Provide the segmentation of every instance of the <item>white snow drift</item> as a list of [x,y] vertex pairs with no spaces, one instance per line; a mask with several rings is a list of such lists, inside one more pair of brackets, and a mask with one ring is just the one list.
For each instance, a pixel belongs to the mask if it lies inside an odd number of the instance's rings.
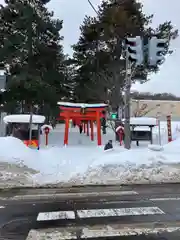
[[[161,151],[157,151],[151,150],[146,147],[126,150],[118,145],[111,151],[104,152],[103,148],[92,145],[93,146],[83,146],[53,147],[43,148],[39,150],[30,149],[19,140],[12,137],[2,137],[0,140],[0,158],[2,162],[6,162],[9,164],[8,173],[1,171],[4,179],[11,176],[13,179],[13,174],[11,174],[11,164],[15,164],[18,166],[17,170],[24,174],[25,168],[27,172],[28,183],[37,185],[48,184],[78,184],[101,183],[143,183],[173,181],[180,181],[180,161],[179,156],[180,152],[179,148],[180,144],[180,138],[168,144],[164,145]],[[26,169],[34,169],[33,173]],[[17,185],[15,181],[13,185]]]

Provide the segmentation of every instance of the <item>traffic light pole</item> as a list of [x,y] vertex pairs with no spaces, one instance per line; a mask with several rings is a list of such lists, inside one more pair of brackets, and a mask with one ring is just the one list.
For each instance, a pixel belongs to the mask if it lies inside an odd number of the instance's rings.
[[[32,53],[32,42],[33,29],[32,25],[33,19],[32,20],[33,16],[33,12],[31,15],[31,20],[29,24],[28,37],[28,73],[29,71],[28,76],[29,74],[28,78],[29,77],[31,76],[30,72],[31,74],[31,69]],[[29,143],[31,146],[32,136],[32,131],[33,115],[33,110],[32,101],[30,107],[30,112],[29,127]]]
[[131,147],[131,137],[130,120],[130,108],[131,92],[130,93],[131,85],[131,64],[128,58],[128,49],[126,49],[126,75],[125,82],[126,80],[125,97],[125,124],[124,128],[125,132],[125,147],[126,149],[130,149]]
[[[131,146],[131,134],[130,123],[130,119],[131,95],[130,88],[131,90],[131,80],[132,76],[131,69],[132,71],[132,66],[131,62],[135,60],[135,66],[139,66],[143,65],[144,61],[144,42],[140,36],[136,36],[136,37],[126,39],[126,76],[125,80],[126,84],[125,91],[125,124],[124,128],[125,132],[125,148],[130,150]],[[159,61],[163,62],[164,58],[163,52],[164,53],[165,52],[165,48],[167,41],[167,39],[157,39],[157,37],[153,37],[149,40],[148,47],[148,55],[149,65],[152,66],[156,66]],[[159,56],[158,54],[159,52],[163,53]]]

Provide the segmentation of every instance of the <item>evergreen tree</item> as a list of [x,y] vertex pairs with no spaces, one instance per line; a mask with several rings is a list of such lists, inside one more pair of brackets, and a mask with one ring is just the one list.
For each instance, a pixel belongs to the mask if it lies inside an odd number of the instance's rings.
[[5,0],[6,6],[1,6],[0,13],[0,44],[0,62],[9,66],[8,79],[8,90],[6,94],[6,98],[8,102],[12,101],[18,103],[23,103],[25,111],[29,109],[27,107],[37,104],[43,108],[49,109],[56,108],[57,102],[64,94],[61,90],[65,80],[64,74],[65,68],[66,70],[65,59],[61,43],[62,38],[59,32],[62,28],[62,21],[53,18],[53,13],[49,12],[46,7],[47,0]]

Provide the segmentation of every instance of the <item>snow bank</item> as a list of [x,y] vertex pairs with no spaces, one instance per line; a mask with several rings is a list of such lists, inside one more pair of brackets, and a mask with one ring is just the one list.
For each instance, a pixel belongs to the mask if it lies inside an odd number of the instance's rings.
[[41,184],[63,182],[67,182],[75,175],[80,174],[84,174],[84,173],[87,169],[88,165],[90,165],[95,157],[95,155],[98,156],[101,152],[101,148],[97,148],[77,147],[54,147],[47,149],[43,149],[39,150],[38,163],[33,162],[31,165],[33,168],[39,170],[39,174],[32,176],[34,180],[37,184]]
[[0,137],[0,158],[1,160],[4,159],[9,162],[14,162],[20,160],[26,160],[32,157],[34,150],[33,150],[29,148],[20,140],[16,138],[12,137]]
[[[104,152],[103,147],[98,147],[93,145],[87,146],[59,146],[43,148],[39,150],[30,149],[18,139],[11,137],[2,137],[0,140],[0,160],[12,164],[16,164],[20,169],[16,171],[26,172],[25,167],[34,170],[34,173],[29,174],[27,178],[31,177],[32,184],[42,185],[45,184],[60,184],[64,183],[73,184],[108,183],[142,183],[170,181],[180,181],[180,160],[179,156],[180,152],[179,148],[180,142],[180,138],[166,145],[159,152],[159,146],[153,145],[148,150],[147,146],[144,148],[132,148],[131,150],[127,150],[116,144],[113,150]],[[15,174],[11,174],[10,167],[7,174],[0,169],[0,171],[5,177],[15,178]],[[78,137],[74,132],[74,136]],[[86,139],[88,137],[83,135]]]
[[[169,143],[164,145],[164,153],[166,154],[179,155],[180,153],[180,138],[177,138],[177,139]],[[180,159],[179,160],[180,162]]]
[[[7,162],[10,164],[15,164],[23,169],[26,166],[31,169],[39,173],[31,175],[31,181],[35,184],[41,184],[62,182],[66,182],[78,173],[82,174],[86,171],[88,166],[92,163],[94,159],[102,153],[102,148],[96,147],[70,147],[72,148],[64,147],[51,147],[38,150],[28,148],[22,141],[16,138],[12,137],[2,137],[0,140],[0,158],[1,162]],[[10,167],[8,172],[11,172]],[[1,174],[3,172],[0,170]],[[13,174],[10,175],[13,177]]]
[[[96,239],[101,237],[105,238],[111,237],[111,239],[116,238],[117,236],[121,237],[125,239],[128,237],[132,240],[135,235],[134,239],[139,237],[139,239],[148,239],[147,235],[152,234],[167,233],[172,233],[176,231],[179,231],[180,229],[179,227],[156,227],[150,228],[133,227],[133,225],[130,227],[124,226],[119,224],[119,225],[104,225],[87,226],[83,228],[82,229],[82,238],[87,239]],[[53,228],[49,229],[31,230],[28,235],[27,240],[43,240],[47,239],[50,240],[71,239],[77,239],[76,235],[77,235],[75,231],[72,231],[75,229],[67,228],[61,229],[61,230],[56,228]],[[166,240],[166,238],[160,237],[159,238],[159,239]]]
[[135,149],[127,150],[119,148],[111,152],[104,152],[101,156],[96,158],[93,163],[89,166],[87,171],[83,176],[79,174],[70,181],[81,184],[94,183],[120,183],[138,183],[161,182],[169,182],[180,181],[180,161],[179,156],[180,152],[179,148],[180,144],[180,138],[179,138],[164,146],[153,145],[149,145],[149,149]]
[[165,155],[164,153],[148,150],[150,149],[130,149],[132,150],[115,151],[102,154],[99,159],[98,156],[94,161],[88,168],[84,175],[79,174],[75,177],[71,179],[72,182],[81,184],[94,183],[119,183],[139,183],[171,181],[180,181],[180,170],[179,165],[177,166],[178,161],[179,163],[178,154],[174,159],[170,154]]
[[149,144],[148,147],[150,150],[157,151],[163,151],[164,150],[163,146],[159,145]]

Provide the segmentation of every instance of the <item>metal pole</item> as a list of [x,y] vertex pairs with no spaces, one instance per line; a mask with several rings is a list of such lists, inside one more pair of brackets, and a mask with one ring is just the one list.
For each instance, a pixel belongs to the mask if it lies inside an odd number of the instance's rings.
[[140,115],[140,104],[139,100],[136,100],[137,106],[136,116],[134,117],[139,117]]
[[158,142],[161,147],[161,132],[160,123],[160,119],[161,113],[159,112],[161,111],[157,112],[157,116],[155,117],[157,117],[158,131]]
[[160,118],[158,118],[158,136],[159,144],[161,147],[161,135],[160,122]]
[[31,144],[32,136],[32,127],[33,119],[33,115],[32,104],[30,108],[32,108],[30,110],[30,114],[29,127],[29,144]]
[[125,124],[124,128],[125,132],[125,147],[126,149],[130,149],[131,147],[131,137],[130,120],[130,98],[131,80],[131,64],[129,60],[128,59],[128,49],[126,49],[126,81],[125,98]]
[[[33,35],[32,37],[33,33],[32,25],[33,19],[33,13],[32,11],[31,19],[29,27],[28,36],[28,75],[29,75],[28,77],[32,76],[31,75],[31,68],[32,52],[32,42],[33,38],[32,40]],[[29,141],[31,145],[32,135],[32,124],[33,118],[32,120],[33,116],[33,108],[32,103],[31,101],[30,112],[29,128]]]
[[38,151],[40,149],[41,139],[40,140],[41,137],[41,133],[40,135],[41,130],[41,126],[42,125],[38,124],[38,149],[37,147]]

